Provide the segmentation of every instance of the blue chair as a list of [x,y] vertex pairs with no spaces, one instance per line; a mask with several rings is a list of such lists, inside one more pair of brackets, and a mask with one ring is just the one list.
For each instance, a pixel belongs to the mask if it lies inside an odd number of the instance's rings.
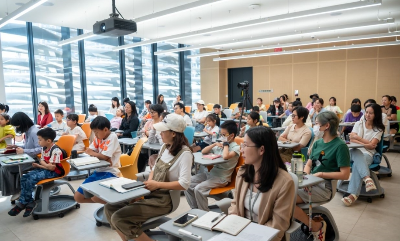
[[109,120],[110,120],[115,116],[113,114],[109,113],[105,113],[106,118]]
[[136,138],[137,136],[137,131],[135,131],[131,132],[131,134],[132,138]]
[[187,126],[184,131],[184,134],[187,139],[188,139],[189,144],[190,146],[193,142],[195,130],[196,129],[192,126]]

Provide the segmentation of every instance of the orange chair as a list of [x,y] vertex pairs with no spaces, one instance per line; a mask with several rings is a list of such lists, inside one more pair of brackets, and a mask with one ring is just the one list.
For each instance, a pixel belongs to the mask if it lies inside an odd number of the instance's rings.
[[235,109],[238,105],[238,103],[234,103],[230,105],[229,109],[232,109],[234,112]]
[[84,123],[86,116],[86,114],[79,114],[78,117],[78,123]]
[[122,154],[120,158],[120,162],[121,166],[119,169],[121,172],[122,176],[133,180],[136,180],[136,174],[138,173],[138,169],[137,164],[140,152],[144,143],[144,142],[143,138],[139,139],[134,148],[130,156],[126,154]]
[[186,113],[190,113],[191,112],[191,108],[193,107],[189,106],[185,106],[185,111]]
[[57,143],[57,147],[58,146],[64,150],[65,150],[69,157],[71,154],[71,152],[75,143],[76,139],[76,136],[74,135],[64,135],[60,137]]
[[207,111],[212,111],[213,109],[214,104],[212,103],[208,103],[207,106]]
[[88,139],[83,140],[83,142],[86,148],[90,147],[89,146],[89,139],[91,135],[91,132],[90,123],[84,123],[81,127],[83,131],[84,131],[87,138]]
[[67,158],[60,161],[64,169],[64,175],[59,177],[47,179],[42,180],[37,183],[35,194],[35,200],[38,206],[33,212],[33,216],[34,220],[39,219],[39,216],[53,216],[58,215],[61,219],[64,215],[64,213],[70,209],[76,208],[80,208],[80,204],[79,204],[74,200],[74,196],[67,195],[63,195],[51,196],[51,190],[59,186],[64,184],[68,185],[74,195],[75,191],[73,188],[68,182],[61,179],[68,175],[70,171],[70,165],[67,161]]
[[[238,162],[231,176],[231,182],[229,182],[227,186],[218,188],[214,188],[210,191],[209,195],[216,195],[224,193],[231,190],[235,188],[235,183],[237,174],[239,169],[244,163],[244,158],[240,154],[238,161]],[[238,145],[241,145],[243,142],[243,138],[237,137],[236,136],[235,141]]]

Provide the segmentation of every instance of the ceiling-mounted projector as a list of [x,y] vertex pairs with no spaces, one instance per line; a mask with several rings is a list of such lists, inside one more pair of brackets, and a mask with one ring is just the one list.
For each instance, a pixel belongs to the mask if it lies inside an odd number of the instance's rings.
[[112,0],[112,11],[114,11],[110,14],[110,18],[101,21],[97,21],[93,26],[93,33],[101,35],[117,37],[126,35],[134,33],[137,31],[137,25],[135,21],[119,18],[119,14],[116,14],[115,10],[119,12],[118,9],[116,9],[115,4],[115,0]]
[[93,26],[93,33],[95,34],[99,34],[107,36],[122,36],[134,33],[137,31],[137,27],[136,22],[129,20],[122,19],[118,17],[110,17],[110,18],[100,21],[96,22]]

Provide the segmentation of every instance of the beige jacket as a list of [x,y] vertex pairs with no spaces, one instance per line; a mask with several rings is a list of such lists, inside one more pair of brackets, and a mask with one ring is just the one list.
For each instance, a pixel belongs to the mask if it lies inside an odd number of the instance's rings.
[[[264,193],[260,193],[260,206],[258,216],[258,224],[265,225],[280,230],[277,236],[274,240],[282,240],[284,236],[285,231],[290,227],[293,207],[295,190],[294,182],[290,174],[279,168],[279,172],[274,182],[272,189]],[[236,178],[235,188],[236,194],[228,211],[229,214],[234,214],[245,218],[244,201],[247,191],[249,188],[249,183],[245,182],[241,176],[244,172],[244,170],[240,169]]]

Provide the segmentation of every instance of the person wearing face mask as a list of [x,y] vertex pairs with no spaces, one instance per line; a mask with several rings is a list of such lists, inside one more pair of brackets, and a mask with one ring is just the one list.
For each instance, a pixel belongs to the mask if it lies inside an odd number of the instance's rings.
[[[332,192],[332,188],[337,188],[331,186],[331,180],[347,180],[350,175],[350,157],[349,150],[345,142],[338,137],[337,132],[339,124],[339,120],[336,114],[329,111],[318,114],[316,121],[320,131],[323,137],[315,142],[310,156],[304,168],[304,172],[324,179],[325,181],[312,187],[311,202],[324,202],[331,199]],[[326,222],[320,217],[315,217],[312,221],[312,235],[314,236],[314,240],[323,241],[325,240],[326,228]],[[300,207],[296,206],[295,208],[294,217],[305,225],[309,226],[309,217]],[[299,188],[296,204],[309,203],[309,192]]]
[[[38,141],[37,133],[39,130],[34,124],[32,120],[23,112],[17,112],[11,117],[10,124],[15,127],[17,133],[24,133],[25,137],[25,142],[24,146],[20,147],[13,145],[6,146],[9,148],[16,148],[16,154],[26,154],[30,156],[35,159],[37,158],[37,154],[41,153],[41,147]],[[20,176],[11,173],[19,173],[19,167],[15,166],[8,167],[0,166],[0,190],[3,196],[8,196],[12,195],[11,201],[14,201],[18,199],[20,195],[20,187],[19,182]],[[28,170],[32,168],[32,164],[24,164],[20,166],[21,170],[24,171]]]
[[207,198],[212,188],[223,187],[233,180],[231,180],[231,176],[237,164],[240,154],[240,147],[234,140],[237,133],[237,126],[235,122],[231,120],[227,120],[221,126],[221,138],[222,142],[217,142],[206,147],[202,151],[203,155],[210,153],[220,155],[224,158],[223,159],[228,161],[223,163],[214,165],[212,169],[208,172],[195,174],[191,179],[191,183],[188,189],[184,192],[189,205],[193,209],[200,209],[205,211],[209,211]]
[[[361,100],[358,98],[356,98],[352,100],[351,105],[351,106],[354,105],[360,105],[361,107]],[[349,108],[346,112],[346,114],[350,113],[351,112],[351,108]],[[361,110],[362,113],[364,113],[364,110]]]
[[325,112],[326,110],[324,107],[323,109],[324,101],[322,98],[317,98],[314,103],[313,107],[310,111],[309,116],[311,119],[312,123],[315,123],[316,117],[319,113]]
[[347,192],[350,193],[341,199],[345,206],[351,206],[357,199],[360,193],[363,181],[365,183],[366,193],[377,189],[374,182],[370,177],[370,172],[369,167],[373,161],[373,157],[376,152],[375,148],[380,141],[382,137],[385,127],[382,122],[381,114],[382,112],[380,106],[376,104],[371,104],[367,106],[364,118],[357,122],[354,127],[352,132],[350,134],[350,142],[364,145],[364,148],[355,149],[351,149],[350,154],[351,154],[352,168],[352,173]]

